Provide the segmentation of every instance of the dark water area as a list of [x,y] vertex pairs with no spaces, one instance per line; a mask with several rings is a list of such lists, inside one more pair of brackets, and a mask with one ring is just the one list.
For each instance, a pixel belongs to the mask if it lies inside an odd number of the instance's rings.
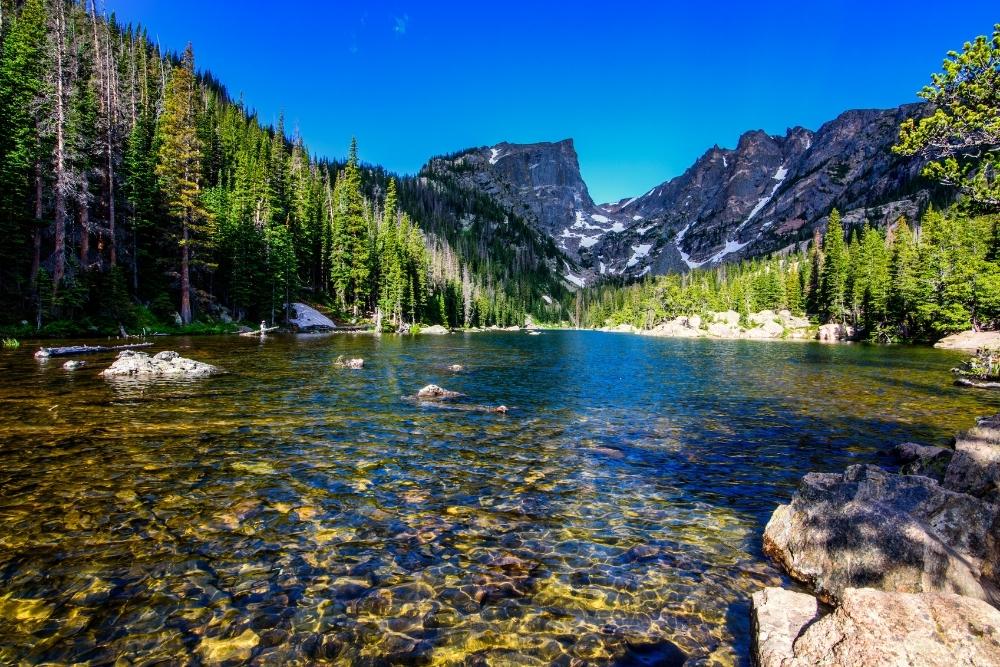
[[[37,362],[31,344],[0,354],[0,664],[272,664],[595,665],[678,664],[686,654],[689,664],[748,664],[750,594],[762,586],[789,583],[761,554],[761,532],[774,507],[788,499],[804,472],[841,470],[852,463],[890,463],[879,451],[905,440],[941,445],[980,416],[1000,411],[1000,394],[956,388],[948,371],[963,355],[923,348],[742,341],[668,340],[589,331],[374,338],[365,335],[171,338],[155,339],[156,347],[222,366],[229,374],[187,382],[106,381],[96,375],[114,356],[92,355],[85,369],[64,371],[61,359]],[[430,382],[467,394],[457,407],[508,405],[509,414],[425,405],[405,398]],[[364,357],[364,370],[339,369],[331,362],[339,355]]]

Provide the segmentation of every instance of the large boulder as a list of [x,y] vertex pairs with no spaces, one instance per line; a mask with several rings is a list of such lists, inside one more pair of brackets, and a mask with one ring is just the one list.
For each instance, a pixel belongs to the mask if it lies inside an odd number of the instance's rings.
[[777,507],[764,531],[764,551],[783,566],[791,576],[811,587],[825,602],[836,602],[847,588],[870,587],[903,592],[954,592],[1000,605],[997,577],[1000,560],[1000,515],[997,505],[940,486],[935,480],[925,477],[892,474],[872,465],[854,465],[841,474],[810,473],[804,477],[790,504]]
[[784,327],[772,319],[765,321],[759,325],[742,333],[740,337],[750,339],[770,339],[781,338],[784,333]]
[[975,351],[982,348],[1000,348],[1000,331],[976,331],[970,330],[945,337],[936,342],[934,347],[938,348],[960,350]]
[[817,665],[863,667],[902,667],[916,665],[982,666],[1000,664],[1000,611],[982,601],[954,594],[932,593],[914,594],[850,588],[844,589],[839,608],[818,620],[818,603],[812,596],[775,588],[768,588],[753,594],[754,657],[759,667],[801,667]]
[[976,427],[957,437],[954,454],[944,475],[944,486],[949,489],[982,498],[994,503],[1000,503],[1000,414],[995,416],[978,420]]
[[117,358],[110,367],[101,372],[102,376],[108,378],[133,377],[148,378],[158,378],[203,377],[221,373],[221,369],[213,365],[182,357],[175,351],[164,351],[152,356],[145,353],[133,350],[125,350],[120,352]]
[[695,323],[699,326],[694,326],[690,318],[679,316],[671,320],[659,324],[650,330],[642,331],[641,334],[657,337],[667,337],[690,338],[699,337],[705,334],[699,327],[702,322],[699,316]]
[[740,337],[741,331],[738,325],[732,325],[722,322],[714,322],[708,326],[707,331],[710,336],[725,339],[732,339]]
[[714,322],[722,323],[734,328],[738,328],[740,321],[740,315],[737,311],[730,310],[711,313],[711,317]]
[[836,342],[854,339],[855,331],[852,326],[839,323],[828,323],[819,327],[817,334],[817,340],[824,342]]
[[302,303],[292,303],[290,306],[290,316],[287,322],[300,331],[324,331],[336,329],[336,324],[329,318],[310,306]]
[[418,331],[420,334],[437,335],[443,335],[451,333],[447,328],[441,325],[433,325],[426,327],[420,327]]

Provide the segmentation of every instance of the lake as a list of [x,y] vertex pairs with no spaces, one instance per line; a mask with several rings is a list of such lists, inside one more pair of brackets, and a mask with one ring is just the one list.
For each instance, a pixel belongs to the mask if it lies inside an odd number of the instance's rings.
[[[190,382],[107,382],[96,375],[114,356],[91,355],[84,370],[64,371],[61,358],[38,363],[29,344],[0,356],[0,663],[211,662],[385,664],[675,664],[686,654],[690,664],[746,664],[749,656],[749,595],[763,585],[790,584],[761,554],[762,526],[807,471],[840,471],[850,463],[891,463],[881,451],[904,440],[941,445],[980,416],[1000,411],[1000,394],[955,388],[949,371],[964,355],[924,348],[743,341],[672,340],[593,332],[557,331],[409,337],[350,335],[158,338],[153,351],[168,349],[222,366],[229,374]],[[468,395],[451,407],[421,404],[406,398],[430,382]],[[339,369],[331,363],[340,354],[365,358],[364,370]],[[504,416],[475,408],[501,404],[511,408]]]

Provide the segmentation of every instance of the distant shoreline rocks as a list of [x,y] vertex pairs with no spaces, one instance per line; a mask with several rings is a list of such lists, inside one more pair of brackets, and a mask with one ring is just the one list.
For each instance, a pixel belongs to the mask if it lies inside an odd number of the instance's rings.
[[640,329],[628,324],[599,328],[603,332],[630,333],[654,337],[723,339],[730,340],[800,340],[815,339],[817,330],[806,318],[793,315],[789,310],[774,311],[764,310],[747,316],[745,322],[737,311],[710,312],[704,317],[699,315],[679,316],[661,323],[650,329]]

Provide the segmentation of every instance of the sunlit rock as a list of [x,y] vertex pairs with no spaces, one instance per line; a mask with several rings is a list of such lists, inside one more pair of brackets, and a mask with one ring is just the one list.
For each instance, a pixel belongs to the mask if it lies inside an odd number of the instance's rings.
[[422,388],[417,393],[417,398],[421,400],[446,400],[465,396],[461,393],[444,389],[434,384],[429,384]]
[[790,504],[777,507],[764,531],[764,551],[784,567],[793,577],[807,584],[825,601],[835,602],[848,587],[870,587],[903,592],[954,592],[998,604],[1000,600],[996,579],[998,550],[996,528],[1000,523],[998,506],[944,488],[928,477],[892,474],[872,465],[854,465],[841,474],[807,473]]
[[131,350],[121,351],[114,363],[107,369],[101,372],[102,376],[107,378],[128,377],[142,377],[146,378],[167,377],[205,377],[223,372],[218,367],[205,363],[182,357],[177,353],[172,351],[163,351],[151,357],[147,353]]
[[836,667],[872,666],[901,667],[924,665],[974,666],[1000,664],[1000,611],[982,601],[954,594],[932,593],[899,593],[849,588],[843,591],[839,607],[833,612],[816,620],[818,608],[816,599],[810,595],[769,587],[753,595],[753,653],[759,667],[803,667],[817,665]]

